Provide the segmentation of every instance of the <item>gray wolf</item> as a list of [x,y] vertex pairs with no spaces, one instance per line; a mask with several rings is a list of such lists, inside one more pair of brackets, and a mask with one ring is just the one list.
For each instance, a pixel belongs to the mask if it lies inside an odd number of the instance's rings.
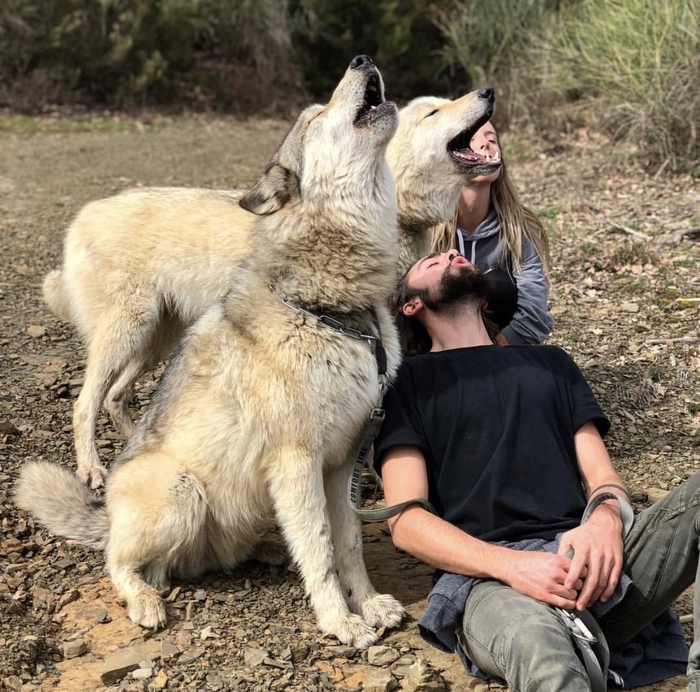
[[214,303],[185,333],[148,409],[106,481],[103,504],[75,476],[53,463],[29,463],[22,469],[16,490],[17,505],[34,513],[51,531],[105,550],[108,572],[134,623],[153,629],[163,626],[167,618],[159,587],[171,578],[194,579],[211,569],[227,572],[248,558],[265,530],[277,523],[299,568],[321,631],[354,646],[365,647],[376,641],[375,627],[399,625],[403,607],[391,596],[378,594],[370,583],[362,557],[361,526],[345,498],[354,450],[370,412],[381,401],[378,340],[383,344],[388,378],[397,370],[400,355],[396,331],[387,306],[394,283],[398,247],[395,192],[384,152],[399,120],[396,105],[385,100],[381,75],[366,55],[355,57],[326,106],[312,105],[301,114],[258,182],[238,200],[256,219],[250,234],[250,254],[239,266],[224,298]]
[[[117,427],[127,438],[134,430],[128,407],[134,381],[168,355],[184,329],[226,294],[250,248],[250,230],[257,217],[240,206],[241,191],[171,188],[133,189],[84,206],[66,233],[63,267],[46,275],[43,288],[45,300],[55,313],[75,325],[87,344],[87,366],[83,386],[74,408],[74,431],[78,477],[95,488],[103,486],[106,469],[101,465],[95,441],[95,425],[103,403]],[[493,89],[485,88],[453,101],[428,96],[413,100],[400,113],[398,129],[386,154],[396,182],[400,230],[399,272],[428,251],[430,227],[452,217],[461,187],[476,175],[491,172],[498,163],[486,161],[467,148],[472,135],[492,114],[494,100]],[[330,161],[338,154],[328,151]]]

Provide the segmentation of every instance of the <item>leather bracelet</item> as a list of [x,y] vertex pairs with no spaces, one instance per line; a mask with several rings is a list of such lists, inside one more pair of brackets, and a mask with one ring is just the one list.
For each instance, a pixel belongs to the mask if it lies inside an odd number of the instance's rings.
[[581,524],[585,523],[596,508],[606,500],[617,500],[619,507],[620,515],[623,525],[623,539],[628,534],[631,529],[634,522],[634,514],[631,506],[628,501],[619,495],[609,492],[604,492],[596,495],[588,502],[581,520]]
[[629,498],[631,497],[629,491],[621,485],[613,483],[605,483],[607,484],[602,484],[590,491],[589,495],[589,499],[592,498],[595,493],[599,490],[603,488],[614,488],[622,492]]

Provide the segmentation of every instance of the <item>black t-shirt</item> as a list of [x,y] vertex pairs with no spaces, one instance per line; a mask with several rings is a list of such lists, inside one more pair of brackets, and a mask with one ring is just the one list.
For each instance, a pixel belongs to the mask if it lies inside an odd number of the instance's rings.
[[485,541],[515,541],[525,538],[550,538],[579,524],[586,503],[576,459],[573,434],[588,421],[593,421],[603,436],[610,425],[574,361],[559,347],[539,346],[481,346],[431,353],[406,359],[385,399],[386,418],[375,444],[375,466],[380,471],[383,455],[394,445],[418,446],[426,459],[430,501],[442,518]]

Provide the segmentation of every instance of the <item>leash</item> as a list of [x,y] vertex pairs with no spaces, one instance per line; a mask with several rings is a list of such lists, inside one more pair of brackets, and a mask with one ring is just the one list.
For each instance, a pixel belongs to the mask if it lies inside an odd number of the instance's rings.
[[360,517],[363,522],[367,523],[384,521],[398,514],[409,506],[417,504],[434,514],[436,513],[428,501],[423,498],[416,498],[383,508],[368,510],[361,509],[362,502],[360,490],[362,473],[365,467],[369,451],[386,414],[382,408],[374,408],[366,425],[356,454],[356,460],[348,484],[348,502],[352,510]]
[[588,610],[580,611],[570,611],[559,608],[553,608],[569,629],[573,641],[579,652],[591,685],[592,692],[606,692],[610,654],[608,646],[601,628],[593,616]]
[[[380,522],[398,514],[410,505],[419,504],[432,513],[436,513],[429,502],[422,498],[417,498],[384,508],[369,510],[361,509],[361,496],[360,489],[362,473],[365,467],[369,451],[385,417],[384,409],[380,406],[373,408],[363,431],[355,456],[356,460],[348,484],[347,500],[352,510],[365,522]],[[289,302],[287,296],[270,284],[269,290],[288,308],[316,320],[321,324],[337,332],[354,339],[367,342],[376,359],[381,401],[388,387],[388,365],[386,352],[380,336],[364,333],[357,329],[346,326],[342,321],[324,313],[316,313],[308,309]],[[368,311],[378,332],[379,326],[376,312],[372,306]]]
[[[592,692],[606,692],[610,654],[608,646],[603,632],[594,616],[588,610],[578,611],[571,611],[560,608],[553,608],[569,629],[574,643],[577,647],[591,684]],[[613,499],[618,501],[623,527],[623,537],[627,535],[634,522],[634,513],[629,503],[621,496],[615,493],[604,492],[596,495],[588,502],[581,520],[581,524],[585,523],[596,508],[604,501]],[[573,548],[564,555],[569,558],[573,557]]]

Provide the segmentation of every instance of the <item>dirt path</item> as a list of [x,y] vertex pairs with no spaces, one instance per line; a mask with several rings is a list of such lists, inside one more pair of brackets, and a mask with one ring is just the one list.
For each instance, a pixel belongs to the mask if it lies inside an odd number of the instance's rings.
[[[84,202],[136,185],[239,186],[253,181],[287,129],[283,122],[241,123],[200,119],[143,123],[106,121],[82,130],[59,121],[45,121],[34,134],[0,131],[0,236],[3,245],[0,272],[0,392],[0,678],[0,685],[11,690],[102,690],[106,662],[117,678],[120,664],[109,656],[122,648],[138,669],[113,682],[113,689],[247,690],[390,689],[395,679],[407,690],[421,678],[425,689],[486,690],[484,683],[467,678],[455,659],[426,646],[414,631],[430,582],[430,570],[394,549],[382,525],[366,529],[367,562],[376,586],[401,598],[410,616],[399,631],[385,633],[379,650],[361,654],[318,636],[297,576],[287,568],[247,564],[233,575],[178,585],[169,600],[170,627],[153,637],[130,624],[112,593],[100,556],[58,540],[32,524],[14,508],[9,494],[19,465],[27,459],[45,459],[73,465],[70,409],[82,382],[83,348],[72,329],[54,319],[40,299],[42,275],[59,264],[65,226]],[[700,468],[700,243],[661,244],[669,232],[700,225],[700,185],[692,178],[650,178],[632,164],[612,163],[605,143],[581,133],[548,152],[509,137],[515,173],[527,203],[543,215],[550,227],[553,248],[552,305],[558,323],[552,342],[566,347],[577,359],[613,422],[610,449],[640,508]],[[102,456],[110,461],[123,444],[103,416],[98,429]],[[146,406],[155,382],[147,378],[138,389],[135,408]],[[683,678],[647,690],[684,690]],[[678,608],[689,613],[687,597]]]

